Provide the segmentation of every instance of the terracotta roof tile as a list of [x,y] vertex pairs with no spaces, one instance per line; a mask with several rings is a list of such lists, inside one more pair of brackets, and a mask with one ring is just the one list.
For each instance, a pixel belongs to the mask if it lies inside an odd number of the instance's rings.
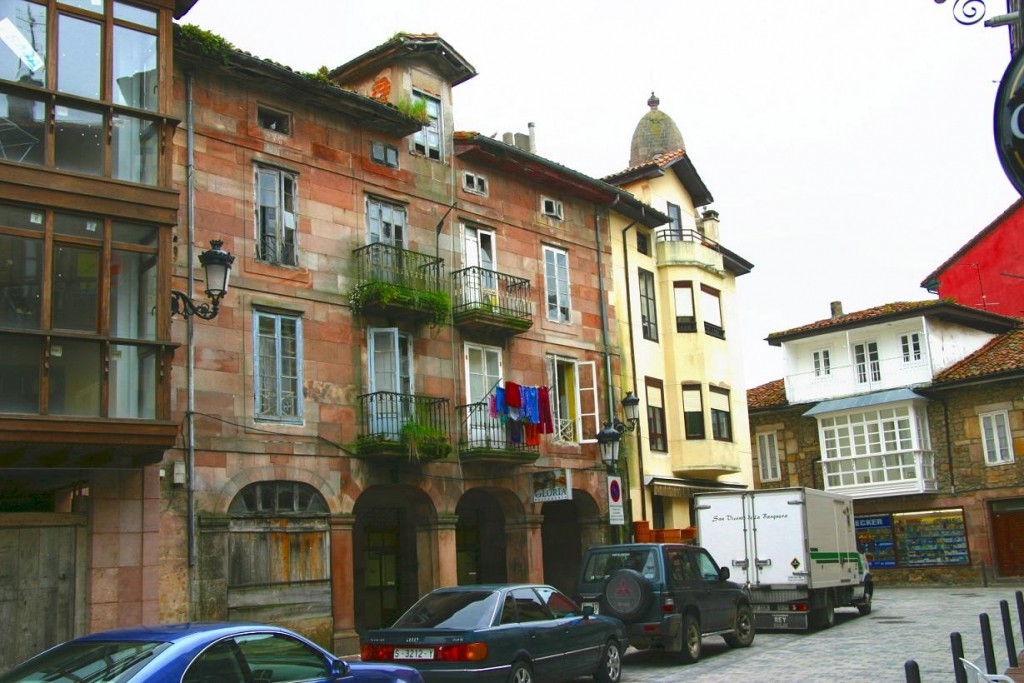
[[769,339],[776,337],[794,334],[810,330],[821,329],[843,324],[860,321],[866,321],[873,318],[941,305],[951,305],[951,300],[932,300],[909,302],[895,302],[847,314],[833,318],[827,318],[807,325],[769,334]]
[[784,379],[778,379],[751,389],[747,390],[747,403],[748,409],[753,409],[775,407],[783,406],[788,404],[786,397]]
[[933,381],[936,385],[1014,371],[1024,371],[1024,328],[1019,328],[997,336],[976,352],[938,374]]
[[662,154],[656,158],[643,163],[632,166],[620,171],[606,176],[601,179],[608,183],[607,179],[614,178],[628,174],[638,170],[655,167],[664,169],[686,154],[685,149],[681,148],[674,151]]

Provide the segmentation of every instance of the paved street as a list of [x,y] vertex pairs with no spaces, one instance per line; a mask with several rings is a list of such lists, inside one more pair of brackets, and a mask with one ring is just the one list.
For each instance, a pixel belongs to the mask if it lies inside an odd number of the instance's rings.
[[897,683],[905,682],[904,663],[911,658],[918,662],[922,683],[951,683],[954,679],[949,635],[954,631],[962,634],[966,657],[984,667],[979,613],[988,613],[992,626],[993,640],[1001,672],[1008,665],[999,602],[1005,599],[1009,604],[1017,651],[1024,649],[1014,591],[1024,590],[1024,583],[969,587],[941,588],[879,588],[875,595],[872,615],[861,617],[849,607],[836,611],[836,625],[830,630],[806,633],[782,632],[759,632],[750,649],[731,650],[720,637],[705,638],[702,658],[696,665],[680,666],[663,653],[628,651],[624,659],[622,683],[641,683],[685,681],[695,683],[749,681],[753,683],[790,683],[794,681]]

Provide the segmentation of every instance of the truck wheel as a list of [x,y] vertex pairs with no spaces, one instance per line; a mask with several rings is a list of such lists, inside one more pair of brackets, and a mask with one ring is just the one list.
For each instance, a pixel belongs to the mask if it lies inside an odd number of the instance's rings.
[[824,605],[816,610],[814,621],[817,628],[822,630],[830,628],[835,624],[835,612],[834,605],[830,591],[826,591],[824,598]]
[[683,615],[682,632],[681,636],[682,642],[682,646],[678,654],[680,661],[685,664],[691,664],[697,662],[700,657],[702,649],[702,640],[701,629],[699,620],[695,615],[687,613]]
[[754,615],[750,605],[740,605],[737,609],[736,613],[733,633],[724,635],[725,642],[731,647],[736,648],[747,647],[751,645],[754,639],[755,634]]
[[865,595],[863,599],[857,606],[858,613],[863,616],[869,615],[872,610],[873,587],[870,583],[865,586]]
[[643,574],[631,569],[620,569],[611,574],[603,588],[601,596],[601,614],[611,616],[626,621],[630,621],[642,615],[646,612],[653,594],[653,588],[651,583]]

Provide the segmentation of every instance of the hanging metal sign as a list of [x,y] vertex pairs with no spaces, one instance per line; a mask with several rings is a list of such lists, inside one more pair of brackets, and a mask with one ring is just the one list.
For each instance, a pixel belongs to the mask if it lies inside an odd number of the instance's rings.
[[994,133],[998,156],[1008,178],[1020,195],[1024,195],[1024,49],[1014,55],[1004,73],[997,92],[994,111]]

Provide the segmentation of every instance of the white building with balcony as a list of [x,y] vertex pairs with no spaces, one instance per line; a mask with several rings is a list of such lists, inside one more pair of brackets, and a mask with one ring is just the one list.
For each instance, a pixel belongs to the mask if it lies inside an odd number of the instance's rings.
[[[783,348],[785,403],[806,406],[803,416],[816,419],[820,472],[811,472],[814,481],[826,490],[843,493],[855,498],[874,498],[937,491],[935,453],[929,431],[928,398],[918,392],[929,387],[937,375],[981,349],[996,336],[1016,327],[1016,320],[943,300],[898,302],[844,315],[840,302],[833,302],[830,318],[768,336],[768,343]],[[755,433],[760,479],[771,481],[773,471],[781,477],[776,427],[762,424]]]

